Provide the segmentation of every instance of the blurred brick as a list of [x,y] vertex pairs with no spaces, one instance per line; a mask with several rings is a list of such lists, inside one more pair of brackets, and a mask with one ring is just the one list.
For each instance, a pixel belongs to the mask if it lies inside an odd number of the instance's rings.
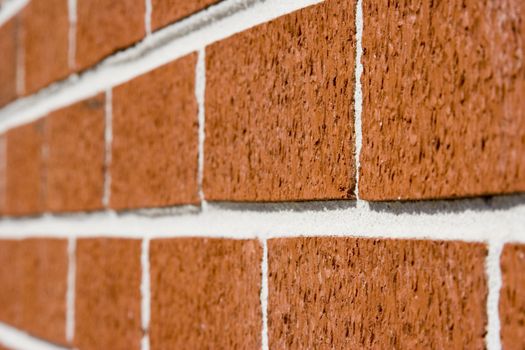
[[151,19],[152,30],[157,30],[171,23],[193,14],[221,1],[222,0],[194,0],[190,1],[184,0],[152,0],[152,15]]
[[2,60],[0,66],[0,107],[14,100],[17,96],[17,73],[16,75],[17,67],[17,48],[18,18],[14,17],[3,24],[0,28],[0,51],[2,56]]
[[20,327],[22,323],[22,293],[23,287],[22,272],[23,268],[22,261],[19,251],[20,247],[20,241],[16,240],[9,240],[1,239],[0,244],[0,321],[15,327]]

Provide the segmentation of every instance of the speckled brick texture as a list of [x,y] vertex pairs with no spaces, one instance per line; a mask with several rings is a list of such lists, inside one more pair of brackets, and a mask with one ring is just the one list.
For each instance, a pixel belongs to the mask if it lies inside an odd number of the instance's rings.
[[251,29],[212,45],[206,49],[206,124],[204,186],[205,197],[210,200],[261,201],[341,199],[354,197],[355,183],[353,109],[355,50],[355,5],[353,1],[329,0],[321,4],[304,9]]
[[504,248],[501,257],[502,283],[502,287],[500,291],[500,299],[499,310],[502,347],[506,350],[520,350],[525,348],[525,244],[507,244]]
[[68,261],[67,248],[67,239],[29,239],[21,242],[18,251],[20,255],[18,260],[23,263],[23,274],[17,277],[23,280],[21,295],[23,308],[21,328],[33,335],[57,343],[66,343],[65,331],[66,315],[66,300]]
[[44,191],[43,187],[44,165],[42,155],[44,132],[44,124],[41,120],[8,130],[5,137],[6,166],[5,173],[6,178],[5,197],[5,208],[4,213],[11,216],[32,215],[38,214],[42,212],[44,208]]
[[77,240],[76,258],[77,262],[75,299],[75,322],[74,347],[83,350],[106,349],[120,349],[139,350],[142,335],[140,306],[141,298],[140,292],[141,272],[140,256],[141,252],[141,240],[93,238]]
[[270,349],[334,348],[338,349],[371,348],[411,349],[415,348],[436,349],[483,349],[487,318],[486,311],[487,285],[484,266],[487,249],[483,244],[474,243],[405,240],[338,238],[311,238],[273,239],[268,242],[269,266],[269,297],[268,320]]
[[196,238],[154,240],[150,242],[151,280],[151,314],[150,333],[151,349],[256,349],[261,347],[261,338],[262,320],[260,302],[262,248],[258,241]]
[[113,129],[111,173],[111,186],[110,207],[117,209],[156,207],[183,204],[198,204],[197,170],[198,166],[198,137],[197,106],[195,95],[195,76],[196,54],[191,54],[148,73],[118,87],[113,90]]
[[120,49],[128,47],[141,39],[145,36],[145,0],[121,0],[117,1],[109,0],[77,0],[77,20],[76,39],[77,43],[76,58],[76,68],[81,70],[93,65],[102,59]]
[[46,158],[46,208],[53,212],[76,211],[83,211],[101,209],[104,187],[105,133],[105,98],[102,94],[54,112],[47,116],[45,142],[47,151]]
[[369,200],[420,199],[481,195],[525,191],[525,62],[522,52],[525,47],[525,5],[522,0],[487,1],[395,2],[366,0],[363,4],[364,20],[363,47],[363,108],[362,121],[363,139],[359,190],[361,198]]
[[169,24],[195,13],[221,1],[222,0],[195,0],[191,1],[183,0],[151,0],[152,5],[151,24],[153,30],[156,30]]
[[20,277],[22,274],[22,263],[19,252],[20,241],[16,240],[6,240],[4,239],[0,241],[0,321],[15,327],[20,327],[22,323],[22,302],[21,298],[23,281]]
[[15,17],[8,21],[1,26],[0,27],[0,51],[2,54],[2,64],[0,64],[0,107],[15,99],[17,95],[16,84],[17,74],[16,76],[17,64],[17,33],[18,21],[17,17]]
[[68,36],[69,28],[68,5],[68,0],[31,0],[21,13],[22,23],[22,38],[24,66],[25,88],[25,94],[31,94],[55,81],[65,78],[69,74],[68,57]]

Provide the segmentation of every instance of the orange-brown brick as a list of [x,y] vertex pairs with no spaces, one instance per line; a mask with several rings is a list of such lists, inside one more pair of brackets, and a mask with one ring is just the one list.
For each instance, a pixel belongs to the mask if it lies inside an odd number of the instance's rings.
[[192,54],[161,67],[113,89],[113,128],[111,174],[111,186],[110,207],[118,209],[166,206],[170,205],[198,203],[197,168],[198,161],[197,106],[195,98],[195,73],[196,55]]
[[14,216],[27,215],[33,215],[42,212],[44,207],[43,187],[44,165],[42,156],[44,133],[44,123],[41,121],[37,121],[8,130],[5,137],[6,156],[5,169],[5,214]]
[[222,0],[194,0],[190,1],[184,0],[152,0],[152,13],[151,21],[152,29],[155,30],[192,14],[218,2]]
[[20,241],[16,240],[0,240],[0,321],[4,323],[9,324],[15,327],[20,327],[22,322],[22,299],[21,297],[23,288],[22,273],[23,266],[21,257],[19,253],[20,245]]
[[31,0],[22,12],[22,38],[24,65],[25,87],[25,94],[31,94],[55,81],[65,78],[69,74],[68,57],[68,36],[69,31],[68,0]]
[[313,238],[271,239],[268,244],[269,264],[269,295],[268,318],[270,349],[335,348],[339,349],[378,348],[401,349],[425,348],[458,349],[483,349],[486,329],[486,308],[487,286],[484,265],[487,249],[483,244],[474,243],[404,240],[340,238]]
[[140,287],[141,279],[141,240],[92,238],[92,239],[81,239],[77,241],[76,257],[77,261],[75,302],[75,323],[74,346],[83,350],[108,349],[122,349],[139,350],[142,335],[140,307],[141,303]]
[[17,95],[16,87],[17,81],[17,45],[18,41],[17,36],[18,22],[18,18],[16,17],[0,26],[0,51],[2,56],[2,60],[0,66],[0,106],[2,106],[13,100]]
[[105,140],[104,136],[105,116],[105,99],[103,94],[98,96],[88,99],[54,112],[46,117],[46,147],[47,151],[46,160],[46,206],[48,210],[57,212],[94,210],[102,208],[104,183]]
[[517,350],[525,348],[525,244],[506,244],[502,253],[501,260],[502,280],[503,284],[500,293],[499,313],[501,328],[501,339],[504,350]]
[[260,301],[262,250],[259,241],[195,238],[154,240],[150,242],[151,280],[151,314],[150,333],[151,349],[206,349],[260,349],[262,321]]
[[355,52],[355,1],[329,0],[321,4],[293,13],[243,32],[210,46],[206,51],[206,126],[204,178],[203,186],[206,198],[211,200],[259,201],[343,199],[353,197],[355,185],[353,107]]
[[145,1],[141,0],[121,0],[117,1],[109,0],[77,0],[77,25],[76,38],[77,42],[76,59],[76,68],[81,70],[86,68],[95,64],[105,57],[120,49],[126,48],[143,38],[145,34]]
[[522,53],[525,45],[525,4],[522,0],[484,1],[447,1],[397,2],[365,0],[363,4],[364,19],[363,52],[364,73],[362,77],[363,95],[361,172],[359,188],[361,197],[370,200],[419,199],[481,195],[525,191],[525,57]]

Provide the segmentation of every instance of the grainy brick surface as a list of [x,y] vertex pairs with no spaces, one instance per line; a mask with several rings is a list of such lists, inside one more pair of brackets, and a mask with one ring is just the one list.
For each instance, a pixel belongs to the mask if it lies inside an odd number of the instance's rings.
[[364,6],[363,63],[363,143],[361,156],[360,197],[370,200],[415,199],[479,195],[525,191],[525,59],[522,53],[525,47],[525,4],[520,0],[458,2],[454,1],[403,3],[366,0]]
[[184,0],[152,0],[152,14],[151,21],[152,29],[155,30],[181,19],[207,7],[221,1],[222,0],[194,0],[190,1]]
[[117,209],[166,206],[170,205],[198,203],[197,177],[198,145],[197,105],[195,98],[195,73],[196,55],[192,54],[168,64],[115,88],[113,92],[113,129],[111,175],[111,189],[110,206]]
[[68,6],[68,0],[31,0],[22,12],[22,30],[23,36],[22,41],[24,49],[23,57],[24,61],[25,93],[30,94],[43,87],[57,80],[65,78],[69,74],[68,59],[68,35],[69,29]]
[[95,238],[77,240],[77,261],[75,307],[75,325],[74,346],[82,350],[101,349],[140,349],[140,343],[142,335],[141,325],[140,302],[141,262],[140,264],[141,244],[140,240]]
[[77,211],[101,209],[104,186],[104,170],[105,148],[104,130],[105,122],[105,100],[104,95],[99,95],[51,113],[46,119],[46,147],[47,151],[46,162],[46,208],[51,211]]
[[501,339],[504,350],[517,350],[525,348],[525,245],[521,244],[507,244],[504,248],[501,258],[502,281],[503,285],[500,291],[500,299],[499,312],[501,328]]
[[0,66],[0,107],[13,100],[17,94],[16,87],[17,51],[17,33],[18,19],[15,17],[2,25],[0,28],[0,51],[2,56],[2,60]]
[[65,334],[67,277],[68,265],[67,240],[61,239],[31,239],[20,242],[19,258],[23,265],[23,274],[16,277],[23,279],[22,300],[23,308],[21,328],[26,331],[38,337],[57,343],[66,343]]
[[269,262],[269,297],[268,320],[270,349],[338,348],[443,349],[483,349],[486,323],[486,308],[487,285],[485,279],[484,262],[487,251],[483,244],[472,243],[399,240],[382,240],[343,238],[299,238],[295,239],[273,239],[268,242]]
[[23,267],[19,252],[20,241],[14,240],[0,240],[0,321],[16,327],[20,327],[22,320],[22,285],[21,272]]
[[43,211],[44,206],[43,187],[44,165],[42,155],[44,124],[41,120],[12,129],[6,133],[6,182],[5,213],[14,216],[37,214]]
[[337,199],[352,197],[355,185],[353,107],[355,51],[355,5],[353,1],[329,0],[322,4],[293,13],[254,28],[212,45],[206,50],[206,125],[204,191],[208,200],[260,201]]
[[151,291],[152,295],[150,331],[151,349],[256,349],[261,347],[261,314],[260,301],[262,248],[257,240],[236,240],[192,238],[154,240],[150,242],[151,280]]
[[105,57],[118,50],[129,46],[143,38],[145,34],[145,1],[141,0],[121,0],[117,1],[107,0],[77,0],[77,12],[78,20],[76,40],[77,40],[76,63],[76,68],[81,70],[95,64]]

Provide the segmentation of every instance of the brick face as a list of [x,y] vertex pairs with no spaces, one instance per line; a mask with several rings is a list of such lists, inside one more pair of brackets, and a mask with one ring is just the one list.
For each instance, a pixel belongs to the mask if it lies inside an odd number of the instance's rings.
[[104,185],[105,140],[104,136],[105,118],[105,100],[104,95],[99,95],[54,112],[46,117],[46,206],[48,210],[57,212],[68,211],[81,211],[101,209]]
[[195,0],[191,1],[181,0],[152,0],[152,14],[151,21],[152,29],[154,30],[158,29],[192,14],[209,6],[219,2],[222,0]]
[[484,262],[487,252],[485,245],[475,243],[341,238],[298,238],[294,239],[273,239],[268,242],[269,265],[269,300],[268,319],[270,348],[404,348],[483,349],[486,323],[486,310],[487,284],[485,279]]
[[2,52],[2,64],[0,64],[0,107],[15,99],[17,95],[16,86],[16,81],[17,77],[16,73],[17,67],[17,37],[18,19],[15,17],[2,25],[0,28],[0,52]]
[[145,0],[121,0],[117,1],[107,0],[77,0],[77,13],[78,19],[76,41],[77,39],[76,64],[76,68],[82,70],[97,63],[100,60],[118,50],[129,46],[143,38],[145,34]]
[[111,173],[111,190],[110,207],[117,209],[152,207],[198,203],[197,170],[198,152],[197,117],[197,106],[195,98],[195,74],[196,54],[184,57],[115,88],[113,92],[113,129]]
[[23,267],[21,263],[19,251],[20,247],[20,241],[16,240],[0,240],[0,321],[16,327],[20,327],[22,323],[22,302],[21,297],[23,285],[22,279],[20,278]]
[[75,300],[75,323],[74,346],[82,350],[99,349],[140,349],[140,343],[142,335],[141,324],[140,303],[141,261],[140,263],[141,245],[140,240],[92,238],[94,239],[78,239],[76,256],[77,262]]
[[522,51],[525,46],[525,4],[519,0],[507,0],[494,3],[485,1],[455,2],[423,2],[414,4],[367,0],[364,2],[363,65],[363,112],[362,119],[363,141],[361,157],[360,196],[368,200],[418,199],[481,195],[525,191],[525,66]]
[[262,249],[257,240],[241,240],[184,238],[156,240],[150,241],[151,281],[151,318],[150,331],[151,349],[196,349],[260,349],[262,323],[260,306],[261,270]]
[[501,258],[502,281],[503,285],[500,291],[500,297],[499,312],[501,328],[501,337],[502,345],[505,350],[516,350],[525,348],[525,244],[508,244],[504,247]]
[[69,74],[68,59],[68,35],[69,29],[68,6],[68,0],[31,0],[22,12],[23,44],[24,51],[23,55],[24,59],[25,93],[31,94],[57,80],[65,78]]
[[355,51],[355,2],[330,0],[325,3],[296,12],[259,26],[212,45],[206,49],[206,125],[204,189],[206,198],[210,200],[263,201],[332,199],[353,198],[355,185],[353,107]]

